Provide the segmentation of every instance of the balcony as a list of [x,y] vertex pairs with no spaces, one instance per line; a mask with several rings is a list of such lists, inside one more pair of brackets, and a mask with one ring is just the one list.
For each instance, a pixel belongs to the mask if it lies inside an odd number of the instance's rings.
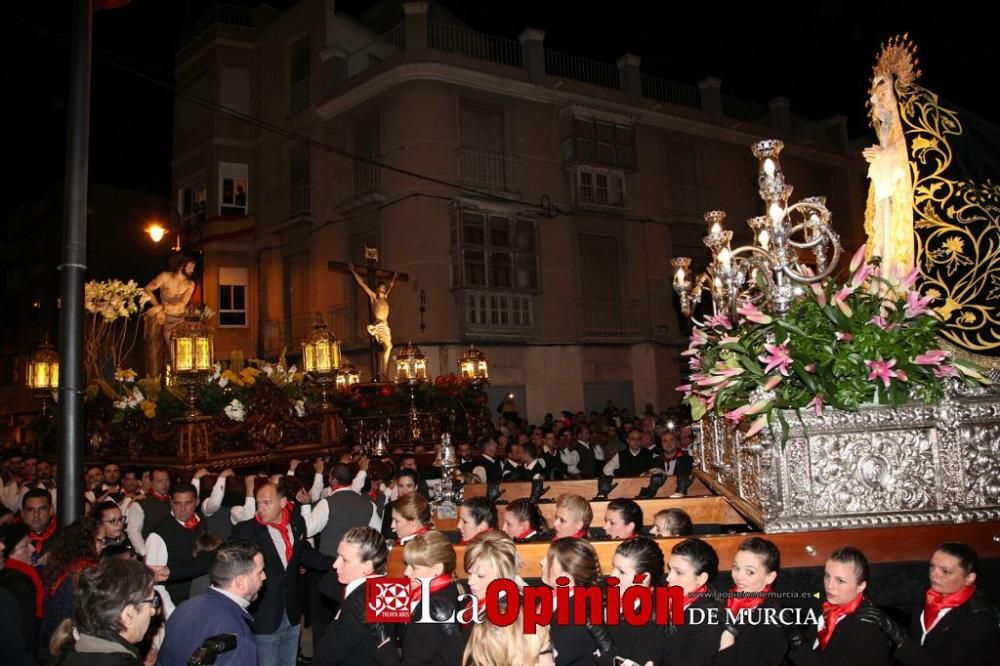
[[[346,210],[363,206],[370,203],[382,203],[385,199],[382,180],[382,169],[379,165],[363,162],[352,162],[334,173],[334,200],[337,207]],[[371,158],[375,161],[381,161],[382,156],[378,155]]]
[[346,58],[345,67],[343,75],[348,79],[352,78],[392,58],[403,51],[405,47],[405,26],[401,23],[377,37],[372,41],[351,53]]
[[461,55],[476,59],[517,68],[523,68],[523,50],[520,42],[473,31],[454,25],[431,21],[428,24],[428,46],[433,49]]
[[293,83],[289,90],[289,114],[295,114],[304,111],[310,106],[310,80],[307,78]]
[[533,337],[534,333],[532,295],[511,292],[461,290],[457,294],[465,335],[471,337],[494,339],[524,339]]
[[288,196],[288,212],[289,220],[293,221],[304,218],[310,218],[311,214],[310,197],[311,199],[310,184],[306,181],[294,183],[289,187]]
[[579,299],[576,304],[577,313],[578,337],[586,339],[607,339],[638,338],[641,334],[639,319],[639,301],[635,299]]
[[183,29],[180,41],[181,46],[187,46],[205,32],[216,26],[229,26],[239,29],[247,29],[252,39],[255,22],[253,9],[223,3],[211,7],[193,22]]
[[515,158],[499,152],[460,147],[457,151],[457,157],[459,176],[462,185],[474,189],[495,192],[516,192],[515,179]]
[[705,187],[692,182],[669,182],[667,187],[666,213],[672,219],[699,222],[705,209],[708,191]]

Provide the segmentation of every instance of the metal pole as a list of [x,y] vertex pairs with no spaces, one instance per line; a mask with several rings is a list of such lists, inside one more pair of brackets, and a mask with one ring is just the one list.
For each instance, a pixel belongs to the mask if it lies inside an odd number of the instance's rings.
[[83,501],[82,470],[85,433],[83,403],[82,337],[84,280],[86,269],[87,201],[89,143],[90,87],[92,47],[93,0],[73,0],[73,11],[70,82],[67,131],[65,204],[62,240],[60,326],[59,340],[60,376],[58,414],[59,471],[58,516],[63,527],[73,522],[80,516]]

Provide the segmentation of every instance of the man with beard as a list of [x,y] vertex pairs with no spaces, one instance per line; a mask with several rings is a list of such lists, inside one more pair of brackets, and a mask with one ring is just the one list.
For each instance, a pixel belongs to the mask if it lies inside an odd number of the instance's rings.
[[[164,367],[164,359],[169,357],[170,340],[174,329],[182,322],[187,306],[193,295],[195,284],[192,278],[196,268],[196,260],[187,256],[171,257],[170,270],[162,272],[144,287],[152,306],[145,312],[146,373],[148,377],[159,377]],[[159,300],[153,292],[159,290]]]
[[256,599],[266,577],[264,570],[264,558],[258,545],[246,541],[234,540],[221,545],[215,555],[209,572],[212,585],[206,592],[179,605],[167,621],[164,640],[158,655],[157,663],[161,666],[185,666],[193,654],[207,638],[221,634],[234,634],[236,638],[236,649],[218,656],[214,663],[220,666],[257,666],[257,649],[250,626],[251,617],[246,608]]

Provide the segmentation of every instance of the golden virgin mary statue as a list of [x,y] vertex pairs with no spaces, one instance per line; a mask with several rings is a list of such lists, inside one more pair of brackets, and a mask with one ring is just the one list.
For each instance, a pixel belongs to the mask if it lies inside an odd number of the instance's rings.
[[897,279],[919,268],[918,288],[942,320],[940,334],[954,349],[996,372],[1000,369],[1000,129],[969,112],[961,111],[916,83],[920,75],[915,47],[906,35],[889,40],[880,51],[874,67],[869,101],[872,121],[879,142],[862,152],[869,165],[870,186],[865,219],[869,256],[881,256],[884,276]]

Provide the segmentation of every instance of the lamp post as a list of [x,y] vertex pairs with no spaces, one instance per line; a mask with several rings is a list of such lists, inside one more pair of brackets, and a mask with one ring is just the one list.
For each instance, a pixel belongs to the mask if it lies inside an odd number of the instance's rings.
[[46,334],[43,341],[32,355],[27,364],[26,373],[26,386],[32,393],[34,397],[41,400],[41,410],[42,416],[49,416],[48,400],[52,393],[58,389],[59,379],[59,356]]
[[187,391],[186,399],[188,408],[181,420],[196,420],[203,416],[196,406],[197,388],[213,370],[214,359],[213,334],[212,329],[202,320],[201,313],[189,305],[185,320],[177,326],[172,335],[170,349],[172,365],[171,370],[171,379]]
[[321,403],[317,411],[328,412],[333,409],[333,404],[329,400],[329,389],[332,383],[339,385],[339,370],[341,366],[341,352],[340,343],[336,336],[326,325],[318,313],[312,332],[302,344],[303,356],[303,363],[306,374],[316,382],[320,388],[321,394]]

